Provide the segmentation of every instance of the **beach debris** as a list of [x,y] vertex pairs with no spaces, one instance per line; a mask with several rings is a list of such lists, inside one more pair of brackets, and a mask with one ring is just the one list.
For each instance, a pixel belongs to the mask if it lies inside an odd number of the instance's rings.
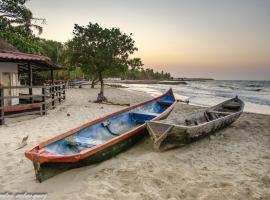
[[70,116],[72,115],[69,113],[67,113],[68,118]]
[[[117,103],[113,102],[106,100],[108,101],[98,102],[89,100],[88,102],[93,103],[103,104],[107,105],[111,105],[124,106],[130,106],[130,103]],[[103,109],[103,107],[100,108]]]
[[105,102],[103,102],[100,104],[113,105],[126,106],[130,106],[130,103],[116,103],[109,101]]
[[21,142],[16,150],[20,149],[27,145],[28,135],[26,136],[22,139],[22,142]]
[[216,136],[215,135],[211,135],[210,138],[210,140],[215,140]]
[[110,87],[119,88],[129,88],[129,87],[124,85],[118,84],[113,84],[107,83],[109,84],[104,84]]
[[180,99],[178,99],[177,102],[179,102],[189,104],[189,99],[184,100]]

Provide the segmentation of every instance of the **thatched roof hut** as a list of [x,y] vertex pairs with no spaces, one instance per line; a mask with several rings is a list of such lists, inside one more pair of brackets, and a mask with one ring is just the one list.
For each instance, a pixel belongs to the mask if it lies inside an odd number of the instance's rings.
[[0,38],[0,50],[13,51],[18,51],[15,47],[6,41],[4,39]]

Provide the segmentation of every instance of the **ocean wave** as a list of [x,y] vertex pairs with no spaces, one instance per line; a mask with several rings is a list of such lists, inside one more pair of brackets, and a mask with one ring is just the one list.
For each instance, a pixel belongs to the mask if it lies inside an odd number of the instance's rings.
[[[209,106],[214,105],[223,101],[227,99],[235,97],[237,95],[247,103],[252,105],[252,109],[256,109],[258,107],[270,108],[270,81],[263,81],[265,82],[257,81],[208,81],[210,82],[204,81],[206,82],[191,82],[187,85],[177,85],[171,86],[175,94],[181,95],[181,100],[184,97],[189,99],[190,103],[200,105]],[[163,92],[169,88],[169,86],[161,85],[150,85],[143,84],[141,85],[129,85],[130,89],[142,91],[150,93],[156,95],[160,92]]]
[[258,89],[260,88],[256,89],[248,89],[248,91],[252,91],[259,92],[264,90],[262,89]]
[[263,87],[263,85],[257,84],[250,84],[246,85],[246,87]]

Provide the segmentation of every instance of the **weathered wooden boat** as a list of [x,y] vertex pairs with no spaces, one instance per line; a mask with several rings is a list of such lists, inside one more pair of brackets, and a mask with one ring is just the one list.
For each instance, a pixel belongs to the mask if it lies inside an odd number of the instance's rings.
[[155,122],[147,122],[147,128],[151,138],[153,145],[156,150],[162,151],[178,147],[191,142],[225,127],[228,126],[238,119],[243,111],[244,106],[244,102],[236,96],[235,98],[225,101],[213,107],[206,109],[201,110],[194,112],[172,117],[171,119],[167,119]]
[[85,124],[81,126],[41,143],[29,151],[25,152],[25,156],[30,159],[33,163],[37,180],[41,182],[55,175],[67,170],[84,166],[103,161],[115,155],[128,148],[140,139],[147,134],[146,126],[146,122],[150,120],[157,120],[166,118],[172,110],[176,102],[172,90],[170,89],[161,96],[145,102],[132,106]]

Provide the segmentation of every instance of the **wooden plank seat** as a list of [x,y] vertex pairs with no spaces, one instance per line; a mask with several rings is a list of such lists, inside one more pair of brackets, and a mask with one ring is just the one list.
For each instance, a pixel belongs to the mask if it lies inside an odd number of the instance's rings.
[[173,104],[173,103],[175,103],[170,100],[161,100],[157,101],[158,103],[159,104],[165,106],[169,106]]
[[206,112],[210,113],[220,114],[227,115],[232,113],[230,112],[216,111],[215,111],[208,111]]
[[133,119],[138,123],[146,123],[144,122],[149,121],[151,120],[157,116],[158,116],[158,113],[149,113],[137,112],[133,112],[131,113],[130,113]]
[[233,102],[229,102],[223,105],[222,104],[222,108],[232,110],[236,110],[240,109],[241,105],[239,102],[235,102],[231,101]]

